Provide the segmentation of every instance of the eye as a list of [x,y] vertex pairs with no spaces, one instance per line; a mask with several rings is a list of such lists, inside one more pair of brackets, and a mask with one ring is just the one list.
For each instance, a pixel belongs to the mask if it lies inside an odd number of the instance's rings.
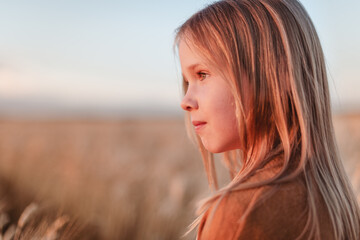
[[197,73],[197,74],[200,80],[205,80],[208,76],[209,75],[205,72],[200,71],[198,72]]

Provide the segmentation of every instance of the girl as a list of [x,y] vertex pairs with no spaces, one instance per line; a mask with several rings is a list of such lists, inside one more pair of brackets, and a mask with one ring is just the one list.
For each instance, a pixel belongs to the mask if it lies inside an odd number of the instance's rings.
[[[192,224],[192,229],[198,226],[197,240],[218,239],[222,240],[235,239],[349,239],[354,240],[359,239],[360,214],[357,202],[340,160],[334,135],[328,85],[323,53],[314,26],[302,5],[297,0],[224,0],[213,3],[195,14],[178,29],[175,42],[178,48],[183,78],[184,97],[180,106],[187,112],[188,124],[201,152],[210,187],[216,191],[199,208],[200,217]],[[212,153],[222,153],[232,181],[222,188],[218,189]]]

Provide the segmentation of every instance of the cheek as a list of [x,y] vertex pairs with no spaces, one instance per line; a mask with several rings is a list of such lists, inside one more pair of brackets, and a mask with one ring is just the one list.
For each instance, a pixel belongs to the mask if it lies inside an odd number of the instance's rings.
[[234,107],[230,106],[226,107],[225,106],[222,110],[222,115],[219,115],[219,125],[221,129],[219,130],[221,131],[220,134],[225,135],[225,137],[232,139],[237,137],[238,135],[237,119],[236,118],[235,111]]
[[233,129],[236,125],[237,120],[236,122],[235,106],[233,97],[226,92],[217,102],[216,107],[216,111],[218,114],[218,118],[224,123],[224,127]]
[[211,140],[215,142],[213,144],[218,146],[217,152],[218,151],[222,152],[235,149],[240,148],[240,140],[235,111],[235,106],[232,97],[222,99],[216,103],[214,103],[214,113],[216,118],[212,134],[213,134],[213,138]]
[[241,143],[240,139],[237,125],[236,118],[232,116],[226,116],[220,117],[216,120],[216,124],[212,124],[208,132],[200,136],[203,144],[207,150],[213,153],[219,153],[241,148]]

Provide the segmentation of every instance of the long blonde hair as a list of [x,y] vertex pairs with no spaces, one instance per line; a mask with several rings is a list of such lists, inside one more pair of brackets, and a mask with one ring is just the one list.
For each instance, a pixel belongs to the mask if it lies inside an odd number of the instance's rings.
[[[359,207],[341,162],[336,144],[333,126],[327,77],[323,52],[315,28],[303,6],[297,0],[222,0],[209,5],[192,16],[176,32],[175,47],[181,40],[191,42],[209,63],[221,70],[231,86],[236,103],[236,114],[239,126],[239,132],[243,145],[241,149],[225,152],[224,155],[232,180],[229,184],[219,190],[216,177],[213,154],[206,150],[197,136],[191,132],[201,152],[210,187],[217,190],[212,197],[206,199],[198,212],[203,213],[214,202],[230,192],[248,188],[252,188],[271,184],[272,186],[294,179],[300,175],[304,177],[307,191],[308,213],[305,229],[299,237],[320,239],[320,228],[316,204],[319,196],[323,199],[331,221],[335,239],[359,239],[360,217]],[[247,185],[246,180],[267,163],[279,155],[282,159],[282,167],[280,172],[270,179]],[[250,110],[246,112],[244,106],[245,98],[250,98]],[[199,222],[201,216],[192,224],[193,229]],[[243,81],[247,81],[251,88],[246,89]],[[188,131],[192,131],[188,120],[187,122]],[[184,83],[183,88],[185,94],[187,89]],[[317,190],[320,194],[314,194]]]

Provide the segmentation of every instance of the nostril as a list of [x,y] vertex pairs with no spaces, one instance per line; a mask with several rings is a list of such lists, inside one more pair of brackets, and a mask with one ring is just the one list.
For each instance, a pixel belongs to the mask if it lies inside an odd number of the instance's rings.
[[190,111],[191,110],[191,106],[189,104],[183,103],[182,102],[181,107],[182,109],[186,111]]
[[188,96],[187,94],[182,100],[181,104],[181,108],[186,111],[193,111],[191,110],[198,108],[196,99],[193,98]]
[[180,105],[181,105],[181,108],[186,111],[188,110],[189,106],[187,102],[186,98],[183,98],[183,99]]
[[181,108],[186,111],[190,111],[191,110],[191,106],[187,104],[181,104]]

